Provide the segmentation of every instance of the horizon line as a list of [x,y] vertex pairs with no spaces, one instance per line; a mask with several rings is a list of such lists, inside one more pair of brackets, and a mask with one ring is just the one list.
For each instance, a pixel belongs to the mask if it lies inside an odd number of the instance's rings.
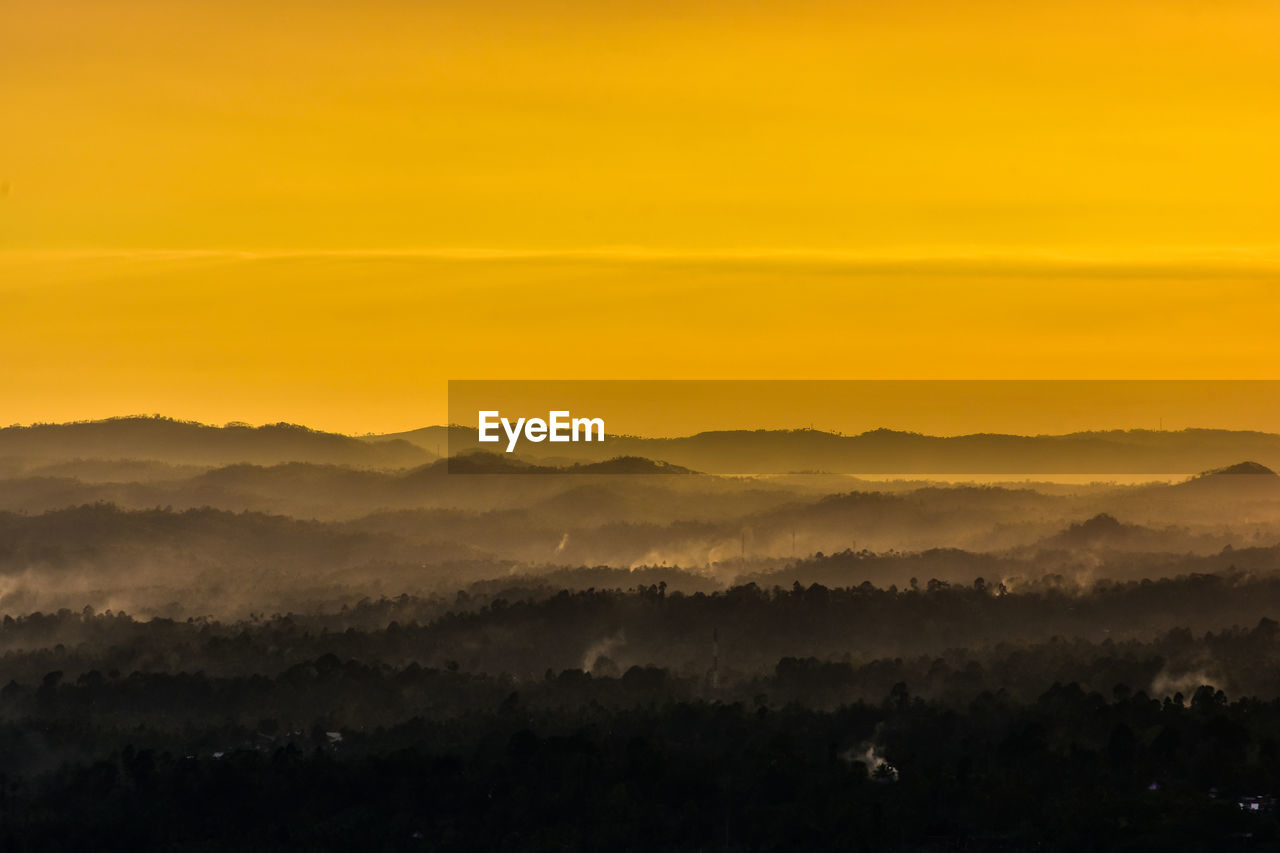
[[[1028,433],[981,431],[946,434],[883,426],[849,433],[834,429],[800,426],[796,427],[745,427],[705,429],[668,436],[613,433],[607,439],[676,440],[710,434],[747,432],[764,433],[796,433],[811,432],[838,438],[857,438],[876,433],[888,433],[929,438],[1006,437],[1029,438],[1055,438],[1112,432],[1174,434],[1192,432],[1220,432],[1280,436],[1280,432],[1271,432],[1266,430],[1219,427],[1188,426],[1175,429],[1140,427],[1106,427],[1059,433]],[[0,427],[0,433],[9,430],[101,424],[124,421],[157,421],[216,429],[245,428],[255,430],[277,427],[301,428],[310,432],[358,439],[383,438],[430,429],[478,431],[476,427],[460,424],[433,424],[390,432],[346,432],[313,427],[303,423],[282,420],[255,424],[245,421],[233,420],[220,424],[153,413],[145,414],[137,413],[79,420],[16,422]]]

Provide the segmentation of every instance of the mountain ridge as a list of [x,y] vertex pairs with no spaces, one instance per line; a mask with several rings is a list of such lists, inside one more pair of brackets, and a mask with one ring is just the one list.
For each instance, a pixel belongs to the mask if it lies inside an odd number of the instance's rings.
[[423,464],[435,458],[430,452],[407,441],[372,442],[359,438],[283,422],[256,427],[236,422],[219,426],[156,416],[126,416],[109,419],[63,423],[45,423],[0,428],[0,460],[17,460],[30,465],[69,460],[149,460],[182,465],[275,464],[289,462],[310,462],[372,468],[400,468]]
[[[852,435],[816,430],[709,430],[667,439],[612,434],[603,443],[558,445],[553,463],[596,462],[621,455],[659,459],[691,469],[716,474],[782,473],[790,471],[818,471],[853,474],[926,474],[969,473],[1012,475],[1054,473],[1188,475],[1232,465],[1243,459],[1263,460],[1257,464],[1280,466],[1280,434],[1199,428],[1176,431],[1119,430],[1033,435],[990,433],[943,436],[883,428]],[[375,441],[398,439],[417,443],[422,447],[449,447],[451,455],[486,448],[478,442],[475,428],[456,426],[434,427],[370,438]],[[547,464],[553,460],[529,450],[517,456],[534,464]]]
[[[1176,431],[1112,430],[1034,436],[998,433],[939,436],[880,427],[853,436],[819,430],[709,430],[671,438],[612,435],[603,442],[557,444],[552,454],[543,444],[507,458],[537,467],[571,468],[576,465],[600,465],[625,456],[660,461],[670,466],[664,473],[681,473],[680,469],[716,474],[770,474],[794,471],[823,471],[827,473],[917,475],[980,474],[1007,476],[1044,474],[1133,475],[1141,474],[1183,476],[1240,466],[1242,459],[1271,472],[1280,466],[1280,434],[1199,428]],[[374,469],[411,469],[438,461],[437,449],[451,456],[492,449],[478,442],[475,428],[431,426],[394,434],[350,436],[280,422],[256,427],[235,422],[221,427],[155,416],[0,428],[0,466],[19,471],[74,460],[150,460],[173,465],[220,466],[241,463],[265,465],[300,462]],[[627,473],[615,463],[595,473]]]

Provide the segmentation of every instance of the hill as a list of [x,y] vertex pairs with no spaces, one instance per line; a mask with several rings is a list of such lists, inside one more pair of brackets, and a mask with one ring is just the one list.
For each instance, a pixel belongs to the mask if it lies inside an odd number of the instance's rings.
[[1175,529],[1159,530],[1142,525],[1122,522],[1108,513],[1100,513],[1084,521],[1071,524],[1068,528],[1037,543],[1037,547],[1041,549],[1165,552],[1190,551],[1198,547],[1202,550],[1207,546],[1184,531]]
[[[356,437],[323,432],[289,424],[212,426],[157,417],[127,417],[101,421],[0,428],[0,471],[34,471],[89,480],[107,479],[102,460],[148,460],[173,466],[190,465],[209,467],[240,463],[264,465],[305,462],[363,468],[412,468],[432,462],[444,451],[455,458],[452,471],[514,473],[688,473],[739,474],[821,471],[838,474],[973,475],[1023,476],[1040,474],[1133,475],[1179,475],[1201,470],[1216,474],[1271,473],[1280,465],[1280,435],[1263,432],[1192,429],[1179,431],[1119,430],[1031,436],[1000,434],[933,436],[883,428],[852,436],[814,430],[722,430],[666,439],[613,435],[603,442],[557,445],[554,457],[527,453],[503,456],[502,461],[470,459],[472,452],[491,452],[491,447],[478,444],[476,430],[468,427],[430,427],[397,434]],[[87,470],[79,474],[77,459]]]
[[[0,428],[0,460],[32,467],[71,460],[151,460],[174,465],[217,466],[238,463],[267,465],[288,462],[307,462],[367,468],[403,468],[430,462],[433,455],[408,441],[396,440],[374,442],[283,423],[255,427],[237,423],[219,427],[158,417],[126,417],[95,421]],[[65,465],[60,473],[70,474]]]
[[518,458],[487,452],[474,452],[454,456],[436,463],[432,468],[445,471],[450,474],[619,474],[688,475],[698,473],[682,466],[635,456],[619,456],[597,462],[584,462],[561,466],[529,463]]
[[[675,438],[649,438],[611,434],[603,443],[559,444],[554,461],[525,452],[520,458],[535,465],[598,462],[624,455],[658,459],[690,469],[718,474],[779,473],[793,471],[823,471],[832,473],[937,475],[954,474],[1030,475],[1039,474],[1144,474],[1184,476],[1190,472],[1222,468],[1244,457],[1280,467],[1280,435],[1248,431],[1193,429],[1179,431],[1119,430],[1052,435],[977,434],[956,436],[936,436],[886,429],[848,435],[808,429],[707,431]],[[404,440],[425,448],[447,446],[454,455],[483,450],[473,427],[434,427],[396,435],[370,437],[371,441]]]
[[1276,472],[1259,463],[1248,461],[1240,463],[1200,474],[1200,478],[1217,476],[1252,475],[1259,475],[1268,476],[1273,478],[1278,476]]

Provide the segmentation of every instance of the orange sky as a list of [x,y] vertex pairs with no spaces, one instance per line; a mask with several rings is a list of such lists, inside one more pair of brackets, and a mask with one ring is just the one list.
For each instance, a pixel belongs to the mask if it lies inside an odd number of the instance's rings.
[[309,2],[15,0],[0,7],[0,89],[7,114],[0,146],[0,420],[24,422],[155,411],[216,422],[288,420],[353,431],[406,428],[442,418],[447,377],[1276,377],[1280,293],[1279,6],[1270,2],[730,2],[591,2],[527,0]]

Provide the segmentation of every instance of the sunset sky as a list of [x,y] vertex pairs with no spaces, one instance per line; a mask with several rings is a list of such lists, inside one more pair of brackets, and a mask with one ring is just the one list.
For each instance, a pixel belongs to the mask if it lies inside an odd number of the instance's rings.
[[15,0],[0,7],[0,345],[0,420],[25,423],[154,411],[208,422],[286,420],[356,432],[404,429],[445,419],[445,379],[474,377],[719,378],[1278,378],[1280,311],[1280,6],[1272,2],[721,2],[482,0],[311,2]]

